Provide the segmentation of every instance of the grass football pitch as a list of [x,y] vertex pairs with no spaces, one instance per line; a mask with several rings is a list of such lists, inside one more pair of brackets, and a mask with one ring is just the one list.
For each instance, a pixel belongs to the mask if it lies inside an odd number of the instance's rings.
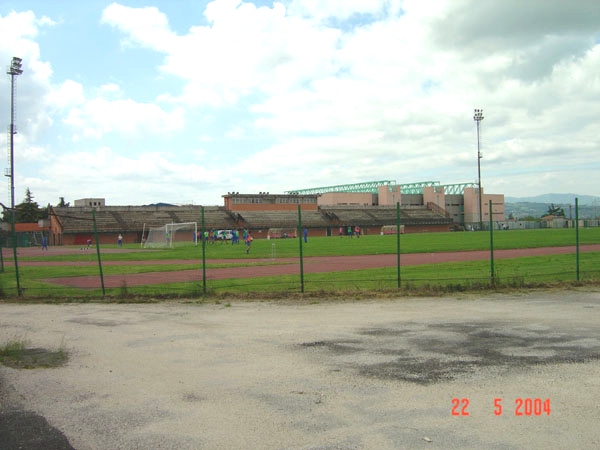
[[[106,297],[121,299],[164,297],[193,297],[265,294],[287,295],[301,292],[363,294],[378,292],[397,292],[399,288],[412,294],[500,287],[522,287],[574,281],[595,282],[600,278],[600,252],[588,251],[579,254],[579,280],[576,280],[577,263],[574,249],[577,239],[581,246],[600,243],[600,228],[581,228],[577,237],[574,229],[515,230],[484,232],[427,233],[400,235],[399,243],[396,235],[367,235],[359,237],[309,237],[306,243],[293,239],[262,240],[258,231],[250,253],[246,255],[244,243],[236,245],[226,242],[194,246],[190,244],[170,249],[143,249],[137,244],[128,244],[121,249],[111,245],[99,247],[103,276],[149,273],[159,274],[195,269],[199,274],[193,282],[168,282],[143,286],[128,286],[125,281],[120,287],[105,290]],[[202,280],[202,260],[206,261],[205,269],[290,265],[289,259],[300,261],[300,250],[304,259],[317,257],[397,254],[398,245],[402,254],[479,251],[489,251],[492,238],[494,250],[525,249],[548,247],[573,247],[573,253],[560,255],[532,256],[493,261],[493,278],[490,261],[472,261],[400,267],[390,267],[321,273],[305,273],[301,280],[300,274]],[[81,289],[58,285],[52,282],[53,278],[99,276],[100,268],[96,251],[93,247],[85,252],[73,247],[71,252],[20,257],[19,279],[24,297],[35,299],[90,299],[102,297],[101,289]],[[14,266],[7,264],[0,278],[0,294],[7,299],[14,298],[17,291]]]

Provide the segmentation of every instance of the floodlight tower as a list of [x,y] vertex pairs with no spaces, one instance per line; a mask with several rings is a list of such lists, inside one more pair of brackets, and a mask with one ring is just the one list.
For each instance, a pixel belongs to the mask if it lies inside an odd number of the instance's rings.
[[22,63],[22,59],[17,57],[13,57],[7,74],[11,75],[11,120],[9,132],[10,146],[10,169],[11,191],[11,221],[13,252],[16,278],[17,292],[20,297],[21,293],[22,293],[20,284],[19,275],[17,255],[17,248],[15,220],[15,197],[14,174],[14,135],[16,134],[15,119],[15,86],[16,76],[23,74]]
[[14,215],[15,202],[14,169],[14,135],[17,133],[15,125],[15,95],[16,91],[15,86],[16,76],[23,74],[22,63],[22,59],[17,57],[13,57],[7,74],[11,75],[11,119],[9,132],[10,148],[10,168],[11,190],[11,204],[12,214]]
[[482,196],[481,175],[481,159],[482,157],[480,149],[480,123],[484,118],[482,109],[474,109],[474,119],[476,123],[477,139],[477,156],[478,178],[478,198],[479,218],[479,222],[480,230],[483,230],[482,202],[483,202]]

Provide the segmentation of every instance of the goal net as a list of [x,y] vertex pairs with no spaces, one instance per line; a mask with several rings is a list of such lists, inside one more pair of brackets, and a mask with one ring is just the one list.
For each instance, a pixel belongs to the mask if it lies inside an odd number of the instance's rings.
[[[381,235],[387,235],[391,234],[393,235],[397,234],[397,226],[395,225],[385,225],[381,227]],[[404,225],[400,225],[400,234],[404,234],[405,233],[405,229]]]
[[150,228],[144,242],[144,248],[171,248],[176,246],[191,245],[197,245],[198,230],[197,229],[197,222],[189,222],[185,223],[174,223],[166,224],[163,226]]
[[294,228],[269,228],[267,235],[268,239],[294,238],[298,237],[297,236],[297,230]]

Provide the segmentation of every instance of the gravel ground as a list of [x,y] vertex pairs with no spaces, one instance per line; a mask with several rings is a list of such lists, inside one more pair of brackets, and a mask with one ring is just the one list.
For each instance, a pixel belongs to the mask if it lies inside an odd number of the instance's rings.
[[[456,297],[312,303],[233,302],[229,304],[164,303],[151,305],[87,304],[55,305],[0,304],[0,343],[16,339],[27,340],[31,346],[54,350],[63,345],[71,355],[66,367],[28,370],[0,366],[0,448],[49,449],[328,449],[541,449],[554,448],[587,449],[600,446],[600,291],[588,289]],[[501,399],[502,413],[496,416],[494,399]]]

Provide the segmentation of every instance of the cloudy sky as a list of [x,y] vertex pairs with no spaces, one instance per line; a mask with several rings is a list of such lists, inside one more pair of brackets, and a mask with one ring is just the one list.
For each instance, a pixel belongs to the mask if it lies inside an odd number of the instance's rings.
[[[549,193],[600,195],[600,7],[597,0],[559,1],[535,0],[279,0],[117,0],[3,0],[0,4],[0,60],[7,69],[13,56],[22,57],[24,74],[17,78],[15,161],[15,196],[18,204],[29,187],[40,206],[89,197],[104,197],[109,205],[136,205],[158,203],[220,205],[227,191],[282,193],[289,190],[380,180],[408,183],[438,180],[442,185],[477,181],[477,143],[473,109],[482,107],[485,119],[481,122],[482,183],[486,192],[521,197]],[[10,75],[0,76],[0,123],[10,124]],[[10,181],[8,177],[0,201],[10,201]],[[8,155],[7,133],[0,134],[0,145]]]

